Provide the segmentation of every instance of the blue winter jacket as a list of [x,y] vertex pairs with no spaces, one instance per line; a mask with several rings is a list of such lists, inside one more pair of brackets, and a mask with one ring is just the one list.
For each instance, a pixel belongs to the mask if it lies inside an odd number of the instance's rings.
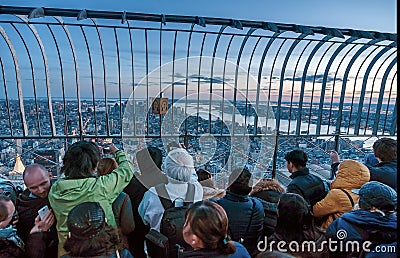
[[257,244],[263,230],[264,216],[264,211],[263,206],[258,199],[245,195],[245,196],[236,194],[228,190],[223,198],[214,201],[223,207],[227,213],[229,224],[229,234],[233,241],[241,242],[241,239],[243,239],[242,245],[243,244],[251,255],[257,252]]
[[397,161],[392,161],[390,162],[382,162],[372,167],[369,167],[370,173],[370,181],[377,181],[385,184],[391,187],[397,191]]
[[[363,251],[362,244],[366,241],[370,241],[372,244],[366,247],[372,251],[376,245],[392,243],[397,241],[397,216],[393,215],[388,215],[384,216],[379,213],[365,210],[355,210],[343,214],[343,215],[332,222],[326,231],[326,238],[335,241],[339,241],[337,246],[339,247],[340,241],[348,242],[351,241],[357,241],[360,247],[359,251],[349,249],[347,250],[332,252],[331,253],[330,257],[358,257],[368,253],[368,251]],[[344,242],[342,246],[346,246]]]

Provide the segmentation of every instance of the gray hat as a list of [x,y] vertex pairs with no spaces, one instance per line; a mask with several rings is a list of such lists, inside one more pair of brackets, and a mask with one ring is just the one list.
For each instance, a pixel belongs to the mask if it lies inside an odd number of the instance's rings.
[[392,211],[396,210],[397,202],[397,194],[395,190],[388,186],[382,183],[375,181],[370,181],[362,186],[359,191],[359,195],[360,197],[359,201],[359,205],[361,209],[369,209],[374,207],[383,211]]

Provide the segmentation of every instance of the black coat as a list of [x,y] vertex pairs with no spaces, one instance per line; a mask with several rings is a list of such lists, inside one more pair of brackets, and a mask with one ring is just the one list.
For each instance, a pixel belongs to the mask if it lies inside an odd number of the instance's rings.
[[316,203],[324,198],[326,194],[325,186],[321,178],[309,173],[308,167],[303,169],[295,172],[290,175],[292,180],[287,187],[287,193],[295,193],[301,195],[312,207]]
[[[48,198],[33,198],[29,197],[30,192],[27,188],[23,193],[20,194],[17,200],[16,208],[18,213],[18,217],[17,230],[18,234],[25,243],[27,244],[30,231],[33,228],[35,219],[37,217],[39,209],[46,205],[51,208]],[[34,253],[35,254],[40,254],[44,257],[57,257],[58,239],[56,227],[57,222],[55,221],[53,225],[48,232],[43,232],[39,235],[35,235],[34,239],[36,247],[32,248],[27,248],[27,257],[35,257]]]
[[129,248],[132,254],[136,258],[145,258],[147,257],[144,251],[144,244],[145,236],[148,232],[150,228],[142,222],[143,221],[138,212],[139,205],[143,198],[144,194],[149,188],[162,183],[167,183],[168,181],[165,175],[162,174],[157,171],[149,173],[144,173],[140,176],[134,176],[126,187],[125,186],[124,192],[128,194],[131,200],[132,206],[132,210],[135,224],[135,228],[133,232],[128,235]]
[[263,231],[262,236],[266,236],[268,237],[272,235],[275,229],[277,223],[278,213],[278,203],[279,199],[282,194],[278,191],[274,190],[265,190],[254,193],[253,196],[259,199],[263,206],[264,210],[265,217],[264,218]]

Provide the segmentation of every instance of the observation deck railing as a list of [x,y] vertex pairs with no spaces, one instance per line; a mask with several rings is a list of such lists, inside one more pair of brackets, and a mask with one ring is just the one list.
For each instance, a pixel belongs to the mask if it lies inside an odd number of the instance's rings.
[[[336,149],[346,157],[360,159],[369,149],[376,137],[397,137],[397,35],[390,33],[256,21],[224,19],[219,18],[65,9],[0,6],[0,105],[0,141],[7,142],[11,140],[37,141],[41,145],[59,139],[64,146],[74,139],[115,139],[133,152],[145,144],[162,145],[171,140],[182,141],[197,155],[204,154],[208,165],[228,169],[245,164],[270,172],[274,177],[277,169],[284,166],[283,153],[292,148],[307,148],[313,164],[325,164],[328,159],[327,150]],[[153,114],[153,99],[167,98],[168,114]],[[215,165],[214,158],[224,165]]]

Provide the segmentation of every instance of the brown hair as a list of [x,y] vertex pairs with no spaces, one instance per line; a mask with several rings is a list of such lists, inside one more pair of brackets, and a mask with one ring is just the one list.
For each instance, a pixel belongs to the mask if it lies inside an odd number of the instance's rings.
[[100,160],[97,167],[97,172],[98,176],[101,176],[106,175],[110,173],[115,169],[119,166],[118,165],[115,159],[111,158],[104,158]]
[[226,213],[222,206],[210,201],[200,201],[193,204],[187,211],[185,217],[185,224],[189,224],[191,233],[195,235],[200,238],[206,248],[211,249],[217,249],[221,250],[224,254],[231,254],[235,252],[236,248],[233,241],[228,240],[228,218]]
[[389,138],[381,138],[374,142],[373,147],[375,157],[377,157],[382,161],[389,161],[397,160],[397,141],[393,139]]
[[280,193],[285,193],[285,189],[284,188],[277,180],[269,178],[261,178],[253,187],[251,193],[250,191],[250,195],[253,195],[258,192],[270,190],[278,191]]

